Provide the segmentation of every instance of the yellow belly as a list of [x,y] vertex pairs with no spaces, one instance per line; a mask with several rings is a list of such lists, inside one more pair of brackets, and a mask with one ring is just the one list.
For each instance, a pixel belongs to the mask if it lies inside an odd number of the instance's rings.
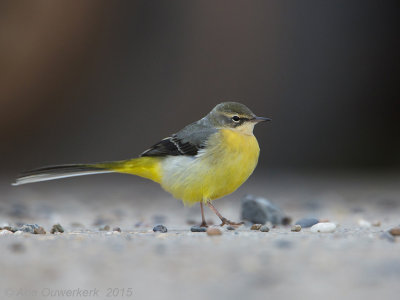
[[161,173],[161,184],[164,189],[169,192],[175,197],[182,200],[186,204],[192,204],[196,202],[212,200],[220,198],[235,191],[239,186],[245,182],[252,173],[257,165],[259,153],[259,148],[258,143],[254,135],[249,135],[228,129],[222,129],[209,139],[207,147],[199,152],[196,157],[178,156],[165,158],[162,162]]

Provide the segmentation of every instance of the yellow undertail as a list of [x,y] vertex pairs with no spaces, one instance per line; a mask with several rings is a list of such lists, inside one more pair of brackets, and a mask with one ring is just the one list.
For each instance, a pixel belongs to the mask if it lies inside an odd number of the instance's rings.
[[158,183],[162,182],[161,181],[161,158],[157,157],[141,157],[122,161],[111,162],[95,164],[93,166],[100,169],[104,169],[120,173],[125,173],[139,176],[145,178],[149,179]]
[[24,172],[24,173],[20,175],[12,185],[18,185],[65,178],[87,175],[109,173],[115,172],[131,174],[143,177],[154,181],[160,183],[162,178],[160,165],[163,158],[153,157],[140,157],[138,158],[121,161],[97,163],[91,164],[74,164],[62,165],[48,166]]

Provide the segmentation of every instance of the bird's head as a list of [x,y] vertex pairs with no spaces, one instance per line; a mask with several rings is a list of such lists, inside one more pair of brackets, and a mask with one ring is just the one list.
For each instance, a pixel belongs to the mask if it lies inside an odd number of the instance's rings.
[[257,117],[249,108],[242,104],[235,102],[224,102],[217,105],[207,116],[212,125],[219,128],[227,128],[239,131],[246,134],[252,134],[254,127],[257,123],[266,121],[270,121],[272,119],[261,117]]

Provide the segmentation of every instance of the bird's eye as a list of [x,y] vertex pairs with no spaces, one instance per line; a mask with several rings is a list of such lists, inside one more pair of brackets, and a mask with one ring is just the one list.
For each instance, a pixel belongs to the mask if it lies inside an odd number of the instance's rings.
[[240,119],[239,116],[233,116],[232,119],[234,122],[239,122]]

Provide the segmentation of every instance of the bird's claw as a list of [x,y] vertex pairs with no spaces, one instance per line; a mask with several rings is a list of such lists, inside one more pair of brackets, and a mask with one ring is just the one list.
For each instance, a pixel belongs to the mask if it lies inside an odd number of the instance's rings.
[[227,225],[235,226],[239,226],[244,224],[244,222],[234,222],[229,220],[225,218],[223,218],[221,219],[222,223],[221,222],[220,226]]

